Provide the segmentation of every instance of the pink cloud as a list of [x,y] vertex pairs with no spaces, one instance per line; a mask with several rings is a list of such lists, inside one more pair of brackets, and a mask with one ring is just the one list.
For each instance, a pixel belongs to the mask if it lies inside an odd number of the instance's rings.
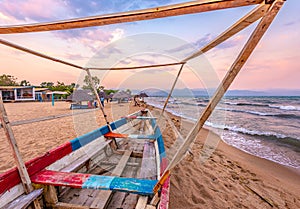
[[124,33],[124,30],[118,28],[114,30],[90,29],[84,29],[65,31],[56,32],[56,36],[69,42],[73,44],[75,43],[79,43],[89,48],[94,53],[104,46],[122,37]]
[[43,0],[44,1],[36,0],[29,0],[25,1],[15,0],[3,0],[1,3],[0,13],[7,18],[13,19],[21,21],[25,21],[25,22],[34,20],[41,21],[60,19],[60,16],[68,16],[69,12],[68,7],[63,1]]

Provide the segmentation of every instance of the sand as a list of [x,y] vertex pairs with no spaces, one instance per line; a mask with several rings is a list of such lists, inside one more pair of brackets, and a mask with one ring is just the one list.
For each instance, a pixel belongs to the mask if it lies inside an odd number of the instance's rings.
[[[211,208],[300,208],[300,176],[299,171],[248,154],[228,145],[221,141],[219,136],[204,128],[199,134],[190,151],[178,165],[171,170],[170,209]],[[23,157],[25,161],[42,154],[52,148],[104,124],[100,111],[96,110],[83,114],[65,117],[58,119],[17,126],[13,126],[13,130]],[[50,116],[82,112],[82,110],[72,112],[69,108],[71,104],[64,102],[57,102],[53,108],[50,103],[4,103],[10,122]],[[0,173],[14,166],[14,161],[9,146],[5,137],[3,129],[0,129]],[[140,108],[128,103],[114,104],[105,104],[105,110],[110,121],[115,120]],[[162,130],[166,146],[170,153],[175,146],[174,139],[176,133],[172,132],[171,124],[166,124]],[[170,119],[185,137],[192,124],[175,116],[169,114]]]

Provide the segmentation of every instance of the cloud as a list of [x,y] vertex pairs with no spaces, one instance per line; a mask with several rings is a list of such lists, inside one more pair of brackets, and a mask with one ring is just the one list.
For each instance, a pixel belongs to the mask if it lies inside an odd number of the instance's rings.
[[2,20],[4,15],[6,18],[18,20],[23,22],[42,21],[47,21],[56,19],[60,19],[61,16],[66,17],[72,13],[67,6],[64,1],[43,0],[42,3],[38,0],[29,0],[25,1],[19,0],[2,0],[1,5],[0,11],[1,13],[0,17]]
[[108,44],[119,39],[123,36],[124,32],[124,30],[118,28],[113,30],[91,29],[80,29],[76,30],[60,31],[54,32],[56,36],[73,44],[78,43],[89,48],[92,52],[96,53],[99,49]]

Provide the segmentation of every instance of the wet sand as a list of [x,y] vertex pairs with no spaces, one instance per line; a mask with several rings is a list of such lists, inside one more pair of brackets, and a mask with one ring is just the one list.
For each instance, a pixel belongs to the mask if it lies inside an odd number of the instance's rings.
[[[199,134],[190,151],[178,165],[171,170],[170,209],[195,208],[300,208],[300,176],[299,171],[248,154],[228,145],[221,141],[219,136],[204,128]],[[58,145],[105,124],[100,112],[96,110],[83,114],[75,115],[62,118],[12,127],[20,150],[25,161],[42,154]],[[11,122],[55,115],[77,113],[85,110],[79,110],[72,112],[69,108],[71,104],[64,102],[57,102],[53,108],[50,103],[4,103]],[[0,173],[14,166],[14,161],[2,128],[0,130]],[[126,103],[119,104],[108,104],[104,106],[110,122],[141,108]],[[162,130],[166,146],[169,153],[177,146],[174,140],[176,133],[172,132],[171,124],[165,123]],[[192,124],[168,113],[170,119],[184,137],[188,132]],[[153,108],[153,112],[158,111]]]

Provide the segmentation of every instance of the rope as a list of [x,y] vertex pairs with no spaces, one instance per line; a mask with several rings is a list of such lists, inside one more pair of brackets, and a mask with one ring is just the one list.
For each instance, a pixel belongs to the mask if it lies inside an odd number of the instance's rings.
[[176,63],[168,63],[164,64],[148,65],[141,66],[127,67],[111,68],[89,68],[89,67],[86,69],[95,70],[115,70],[113,71],[122,70],[132,70],[136,69],[149,68],[164,67],[167,66],[171,66],[183,64],[185,62],[180,62]]
[[23,51],[34,55],[40,57],[56,62],[66,65],[76,68],[81,69],[83,69],[84,68],[75,64],[58,59],[44,54],[40,53],[24,47],[7,41],[2,39],[0,39],[0,43],[7,46]]

